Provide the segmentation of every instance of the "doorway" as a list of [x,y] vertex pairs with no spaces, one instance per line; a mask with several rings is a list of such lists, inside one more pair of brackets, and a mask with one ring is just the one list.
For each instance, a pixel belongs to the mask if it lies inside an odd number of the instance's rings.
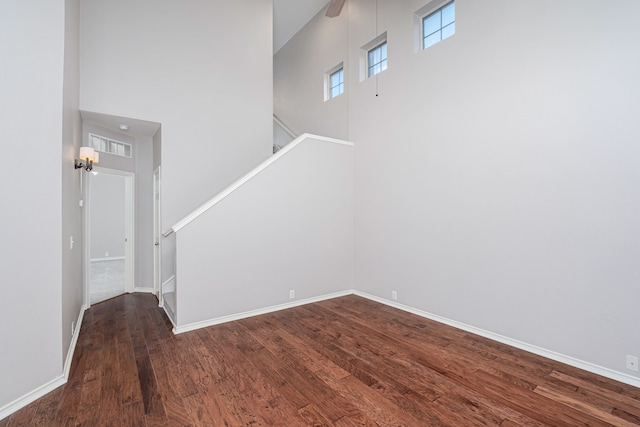
[[154,202],[153,200],[154,216],[154,293],[158,299],[160,308],[164,306],[162,287],[162,265],[161,261],[162,257],[161,245],[162,237],[161,214],[161,167],[159,166],[154,170],[153,179],[153,186]]
[[87,294],[86,302],[88,306],[125,293],[133,291],[134,259],[134,174],[130,172],[94,167],[95,174],[90,174],[87,187],[86,236],[86,262]]

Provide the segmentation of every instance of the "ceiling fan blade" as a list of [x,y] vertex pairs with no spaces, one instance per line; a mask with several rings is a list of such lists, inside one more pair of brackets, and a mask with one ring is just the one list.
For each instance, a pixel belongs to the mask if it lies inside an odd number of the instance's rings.
[[343,7],[345,3],[345,0],[331,0],[328,7],[326,12],[326,16],[331,18],[339,16]]

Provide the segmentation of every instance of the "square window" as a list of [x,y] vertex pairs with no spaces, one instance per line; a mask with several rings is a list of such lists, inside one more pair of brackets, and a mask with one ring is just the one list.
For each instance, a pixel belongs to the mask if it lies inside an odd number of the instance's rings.
[[450,36],[455,34],[455,2],[452,1],[428,15],[422,19],[422,48],[425,49],[441,41]]
[[387,69],[387,43],[386,41],[381,44],[368,51],[368,60],[367,64],[368,68],[368,77],[374,76]]

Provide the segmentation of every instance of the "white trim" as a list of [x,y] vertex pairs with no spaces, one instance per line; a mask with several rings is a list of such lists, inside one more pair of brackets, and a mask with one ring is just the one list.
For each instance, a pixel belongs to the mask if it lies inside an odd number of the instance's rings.
[[477,335],[556,361],[571,366],[639,388],[640,388],[640,379],[627,374],[549,350],[501,335],[459,322],[437,315],[376,296],[363,292],[354,290],[352,294],[377,302],[453,327]]
[[179,334],[195,330],[206,327],[246,318],[283,310],[317,302],[353,294],[354,290],[348,290],[300,300],[245,312],[221,317],[208,320],[175,327],[173,330],[174,334]]
[[4,419],[19,410],[38,399],[53,391],[66,383],[64,375],[60,375],[47,383],[29,392],[6,405],[0,408],[0,420]]
[[124,260],[126,259],[125,256],[118,256],[116,257],[108,257],[96,258],[92,258],[88,261],[91,262],[109,261]]
[[[125,178],[125,232],[127,241],[125,243],[125,257],[109,257],[108,260],[115,259],[125,259],[125,292],[129,293],[134,292],[135,262],[135,173],[127,171],[96,166],[94,170],[100,173],[122,176]],[[91,186],[91,179],[88,179],[85,189],[86,195],[85,199],[88,203],[85,203],[83,227],[84,247],[83,262],[84,300],[84,304],[87,310],[91,305],[91,293],[89,275],[90,262],[96,260],[103,260],[99,258],[90,259],[91,235],[90,237]]]
[[[175,313],[170,312],[164,303],[164,291],[168,283],[174,280],[174,292],[176,292],[176,298],[177,296],[177,292],[175,280],[176,280],[176,274],[172,274],[166,281],[162,282],[161,287],[160,294],[161,292],[162,297],[159,301],[159,307],[163,308],[168,317],[173,325],[176,326],[176,322],[174,319]],[[177,307],[174,307],[175,311],[177,311]],[[176,299],[176,306],[177,304],[177,297]]]
[[135,272],[136,260],[136,243],[135,239],[136,231],[136,187],[135,172],[125,176],[125,264],[125,291],[130,293],[134,291]]
[[75,327],[71,342],[68,350],[64,365],[64,378],[65,384],[69,377],[73,357],[79,336],[81,328],[83,318],[84,314],[88,307],[85,305],[83,305],[79,313],[78,318],[75,324]]
[[0,408],[0,420],[4,419],[19,410],[38,399],[53,391],[57,388],[65,384],[69,378],[70,370],[81,327],[84,314],[88,306],[83,305],[80,311],[77,319],[75,328],[65,361],[63,370],[63,374],[57,377],[45,384],[27,393],[21,397]]
[[[333,67],[324,74],[324,103],[339,96],[344,94],[346,87],[346,82],[345,77],[346,73],[345,71],[344,62],[340,62],[340,63]],[[343,91],[339,94],[335,96],[330,96],[332,95],[331,90],[332,89],[331,84],[331,76],[341,70],[343,71],[343,79],[342,83],[343,87]]]
[[133,292],[140,293],[149,293],[154,294],[154,290],[153,286],[149,287],[145,287],[135,286],[134,285]]
[[414,54],[424,50],[423,43],[423,20],[429,15],[439,9],[454,1],[455,0],[430,0],[427,4],[414,13]]
[[240,187],[249,181],[285,155],[288,152],[292,150],[305,141],[309,139],[344,145],[353,146],[352,142],[305,133],[300,136],[263,162],[247,174],[225,189],[208,202],[201,206],[177,223],[169,230],[163,233],[163,237],[168,237],[172,232],[177,232],[196,219],[205,212],[214,206]]
[[[97,151],[116,156],[128,158],[132,158],[133,150],[132,144],[111,138],[103,136],[93,133],[88,134],[89,145]],[[122,153],[118,153],[119,150],[112,151],[111,148],[114,144],[117,148],[118,146],[122,146]],[[96,138],[100,140],[100,147],[94,143],[94,139],[92,137]],[[125,152],[125,146],[128,146],[129,150],[129,156]],[[102,143],[105,143],[104,147],[103,148]],[[109,146],[107,147],[107,142]]]
[[162,277],[162,231],[161,220],[162,216],[161,209],[161,165],[159,165],[154,169],[153,176],[153,234],[154,238],[153,257],[153,292],[156,296],[160,307],[164,307],[161,281]]
[[81,188],[81,196],[84,202],[81,206],[83,210],[82,215],[82,236],[83,240],[82,255],[82,260],[83,292],[84,302],[83,307],[90,307],[91,303],[90,294],[90,278],[89,274],[90,258],[90,244],[89,233],[90,205],[89,200],[91,180],[87,179],[84,189]]
[[167,284],[168,283],[173,280],[175,280],[175,274],[171,276],[168,279],[163,282],[162,283],[162,287],[164,288]]
[[295,139],[297,136],[287,125],[274,114],[273,115],[273,120],[291,137]]
[[369,42],[361,47],[359,51],[359,59],[360,71],[359,80],[362,82],[370,78],[372,78],[386,70],[388,67],[376,74],[369,77],[369,61],[368,57],[370,51],[387,42],[387,33],[386,31]]
[[175,326],[173,330],[174,334],[178,334],[206,327],[277,311],[352,294],[413,314],[477,335],[565,364],[611,379],[636,387],[640,389],[640,379],[630,375],[588,362],[507,337],[418,309],[357,290],[348,290],[334,293],[250,311],[180,326]]
[[160,308],[162,308],[170,321],[173,325],[174,327],[173,331],[175,335],[176,332],[176,325],[174,321],[173,320],[172,314],[167,309],[165,305],[160,306]]

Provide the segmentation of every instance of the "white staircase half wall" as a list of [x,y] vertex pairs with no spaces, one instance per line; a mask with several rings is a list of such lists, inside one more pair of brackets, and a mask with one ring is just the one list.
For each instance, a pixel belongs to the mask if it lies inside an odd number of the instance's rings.
[[352,289],[354,283],[353,240],[353,143],[309,134],[305,133],[172,228],[176,239],[176,278],[177,306],[176,331],[191,329],[190,325],[206,325],[209,320]]

